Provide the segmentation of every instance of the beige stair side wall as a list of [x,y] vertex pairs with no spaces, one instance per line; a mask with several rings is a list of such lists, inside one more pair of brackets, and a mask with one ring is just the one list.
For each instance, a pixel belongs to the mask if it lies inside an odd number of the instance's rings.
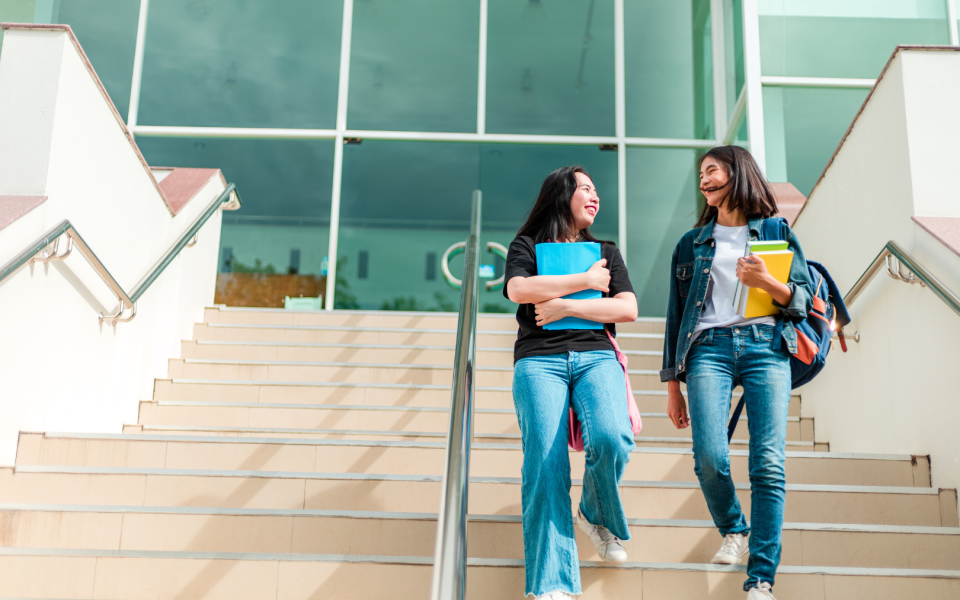
[[[8,261],[64,219],[69,219],[124,289],[130,291],[224,187],[219,177],[214,177],[174,218],[171,213],[67,30],[6,30],[0,64],[0,194],[44,194],[48,201],[0,231],[0,265]],[[13,465],[18,431],[61,430],[120,433],[123,422],[136,422],[138,401],[150,398],[154,379],[166,376],[167,360],[179,352],[180,340],[191,337],[192,324],[202,319],[203,307],[213,301],[221,216],[215,215],[200,231],[198,245],[184,250],[139,301],[137,317],[129,323],[100,327],[97,313],[113,314],[119,302],[76,249],[67,260],[43,266],[25,266],[0,285],[0,381],[0,465]]]
[[[955,105],[960,92],[960,51],[901,50],[892,61],[823,178],[812,193],[795,226],[807,257],[825,263],[843,293],[849,290],[889,240],[894,240],[957,294],[960,290],[960,257],[913,222],[911,216],[960,217],[960,197],[955,176],[960,165],[960,114]],[[960,357],[960,318],[929,289],[892,280],[881,270],[851,309],[853,321],[846,331],[861,333],[860,343],[849,342],[849,353],[832,352],[821,376],[803,388],[802,416],[816,418],[816,441],[828,441],[833,452],[888,452],[930,456],[933,487],[960,488],[960,437],[955,426],[960,420],[960,388],[956,380]]]

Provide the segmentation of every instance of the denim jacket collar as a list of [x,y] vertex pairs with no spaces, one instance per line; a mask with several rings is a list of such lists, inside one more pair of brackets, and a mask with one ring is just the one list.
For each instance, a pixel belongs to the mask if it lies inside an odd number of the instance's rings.
[[[716,217],[713,220],[702,227],[700,233],[694,243],[699,245],[713,240],[712,232],[716,223]],[[763,219],[759,217],[757,218],[748,219],[749,234],[750,240],[759,240]]]

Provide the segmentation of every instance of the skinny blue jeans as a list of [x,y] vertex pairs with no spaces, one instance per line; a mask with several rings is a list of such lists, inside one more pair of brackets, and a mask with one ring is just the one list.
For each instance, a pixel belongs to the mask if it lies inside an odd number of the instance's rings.
[[[749,534],[750,554],[744,591],[763,581],[773,585],[780,559],[785,496],[785,439],[791,387],[791,372],[788,352],[773,340],[774,327],[767,325],[748,325],[744,327],[720,328],[703,331],[693,344],[688,359],[687,387],[696,473],[712,517],[722,536],[732,533]],[[727,426],[733,386],[743,385],[749,433],[749,472],[751,495],[751,528],[744,517],[730,472]]]
[[626,540],[630,535],[618,487],[634,445],[627,407],[624,373],[613,351],[587,351],[528,357],[515,362],[513,397],[521,431],[524,457],[522,468],[522,519],[526,574],[525,594],[535,596],[555,591],[577,595],[582,593],[570,495],[571,482],[568,449],[568,415],[571,404],[581,422],[586,460],[580,509],[590,523],[606,526],[618,538]]

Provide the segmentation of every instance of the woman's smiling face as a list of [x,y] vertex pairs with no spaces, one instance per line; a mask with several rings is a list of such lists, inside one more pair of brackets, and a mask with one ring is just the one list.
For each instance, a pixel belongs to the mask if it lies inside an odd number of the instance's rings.
[[729,182],[729,175],[725,167],[712,156],[708,156],[702,162],[700,168],[700,184],[699,188],[705,197],[708,205],[714,207],[719,207],[723,202],[730,190],[726,186]]
[[578,232],[592,225],[599,210],[600,201],[593,183],[591,179],[586,175],[582,173],[575,173],[577,184],[577,188],[572,197],[570,203],[570,207],[573,219],[573,229]]

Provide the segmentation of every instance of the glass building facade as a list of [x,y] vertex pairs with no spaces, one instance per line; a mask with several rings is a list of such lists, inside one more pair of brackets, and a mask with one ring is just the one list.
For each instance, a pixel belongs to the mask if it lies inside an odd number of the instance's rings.
[[[359,0],[5,0],[0,6],[0,20],[70,24],[151,166],[219,167],[241,192],[243,209],[224,215],[220,267],[222,278],[244,275],[259,281],[282,275],[318,279],[328,308],[456,310],[459,294],[445,282],[439,262],[446,248],[466,237],[472,190],[483,190],[483,240],[509,244],[549,171],[566,164],[582,164],[594,177],[603,207],[593,231],[600,237],[617,241],[625,255],[643,316],[664,315],[671,252],[679,236],[693,225],[697,207],[696,160],[708,147],[729,142],[751,148],[772,182],[790,182],[808,195],[896,44],[957,44],[958,0]],[[482,311],[513,311],[499,291],[481,293]],[[485,254],[497,277],[503,272],[502,259]]]

